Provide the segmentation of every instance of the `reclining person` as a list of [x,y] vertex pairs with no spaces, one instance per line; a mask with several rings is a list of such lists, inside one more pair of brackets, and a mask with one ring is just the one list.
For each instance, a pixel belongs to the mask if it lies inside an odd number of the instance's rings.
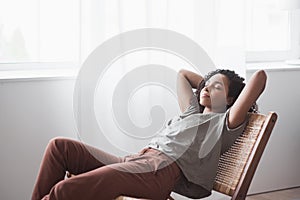
[[[242,132],[247,121],[247,115],[264,89],[266,82],[266,73],[262,70],[255,72],[246,85],[243,79],[232,70],[218,70],[211,72],[204,77],[188,70],[179,70],[177,81],[178,104],[182,113],[168,121],[163,129],[156,134],[145,148],[136,154],[123,157],[115,156],[75,140],[63,138],[55,138],[50,141],[46,149],[32,195],[32,200],[70,200],[93,200],[97,199],[106,200],[114,199],[121,195],[147,199],[162,200],[167,199],[172,191],[176,192],[191,198],[199,198],[211,195],[220,155],[228,149]],[[77,176],[64,180],[66,170]]]

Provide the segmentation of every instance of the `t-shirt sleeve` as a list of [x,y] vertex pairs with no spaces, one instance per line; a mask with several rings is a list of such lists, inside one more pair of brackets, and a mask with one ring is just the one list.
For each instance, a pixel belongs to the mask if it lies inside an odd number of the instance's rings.
[[232,128],[234,129],[228,127],[228,124],[229,108],[226,112],[225,122],[224,125],[222,137],[222,148],[221,153],[223,153],[229,149],[230,147],[238,137],[240,135],[241,135],[248,121],[248,116],[242,124],[235,128]]
[[180,115],[182,116],[187,116],[191,114],[199,113],[200,111],[200,106],[197,98],[194,94],[192,98],[191,98],[189,107],[187,107],[185,111]]

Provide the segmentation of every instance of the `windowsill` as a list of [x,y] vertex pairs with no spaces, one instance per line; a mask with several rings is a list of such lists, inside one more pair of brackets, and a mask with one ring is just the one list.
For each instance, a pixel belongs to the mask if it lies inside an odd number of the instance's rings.
[[[73,79],[75,80],[79,71],[79,68],[71,68],[61,69],[55,68],[57,69],[40,69],[18,70],[6,70],[0,71],[0,82],[7,81],[22,81],[43,80]],[[289,71],[293,70],[300,71],[300,65],[290,65],[283,61],[279,62],[252,62],[246,63],[246,70],[252,72],[250,71],[255,71],[261,69],[263,69],[267,71]]]
[[10,70],[0,71],[0,82],[7,81],[23,81],[42,80],[47,80],[68,79],[73,79],[75,80],[78,73],[79,69],[74,68],[72,69],[68,68],[70,69],[41,69],[21,70]]
[[263,69],[267,71],[292,71],[290,70],[296,71],[300,70],[300,65],[296,65],[288,64],[284,61],[279,61],[277,62],[250,62],[246,63],[246,70],[249,71],[255,71],[261,69]]

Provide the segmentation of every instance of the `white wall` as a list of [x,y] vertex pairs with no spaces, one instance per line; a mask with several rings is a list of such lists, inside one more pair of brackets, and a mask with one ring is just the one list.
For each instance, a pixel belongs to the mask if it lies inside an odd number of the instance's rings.
[[[44,149],[49,139],[56,136],[64,136],[76,138],[75,122],[73,120],[72,102],[73,98],[73,89],[75,81],[72,79],[47,79],[45,80],[9,81],[0,81],[0,158],[1,162],[0,179],[0,199],[6,200],[25,199],[30,199],[30,197]],[[279,116],[278,122],[267,146],[250,189],[250,193],[254,193],[291,187],[300,186],[300,161],[299,157],[300,149],[300,124],[298,120],[300,116],[299,108],[300,96],[299,84],[300,70],[293,70],[289,71],[267,71],[268,75],[268,82],[266,90],[259,102],[262,114],[272,110],[277,112]],[[209,197],[209,199],[228,199],[217,196]],[[253,73],[249,70],[247,74],[247,78]]]
[[[273,131],[255,175],[249,192],[254,193],[285,188],[291,187],[300,186],[300,155],[300,104],[300,90],[299,86],[300,74],[300,69],[291,69],[281,70],[267,70],[268,78],[266,89],[259,102],[259,106],[262,113],[267,113],[270,111],[275,111],[278,115],[278,120]],[[250,77],[253,72],[248,70],[247,77]]]
[[38,170],[39,165],[46,145],[51,137],[59,136],[76,137],[75,132],[75,124],[73,120],[72,106],[73,90],[74,80],[70,79],[66,80],[58,79],[50,79],[46,80],[7,81],[0,81],[0,164],[1,168],[0,173],[0,200],[30,199],[33,186]]

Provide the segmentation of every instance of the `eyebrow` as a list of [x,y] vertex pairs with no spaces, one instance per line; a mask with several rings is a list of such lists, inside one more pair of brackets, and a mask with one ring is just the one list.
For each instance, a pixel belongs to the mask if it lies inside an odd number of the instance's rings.
[[224,85],[224,83],[220,81],[214,81],[214,83],[218,83],[222,85]]
[[[217,83],[222,85],[223,87],[224,85],[222,81],[213,81],[213,83]],[[209,80],[207,81],[206,82],[206,83],[210,83],[212,81]]]

